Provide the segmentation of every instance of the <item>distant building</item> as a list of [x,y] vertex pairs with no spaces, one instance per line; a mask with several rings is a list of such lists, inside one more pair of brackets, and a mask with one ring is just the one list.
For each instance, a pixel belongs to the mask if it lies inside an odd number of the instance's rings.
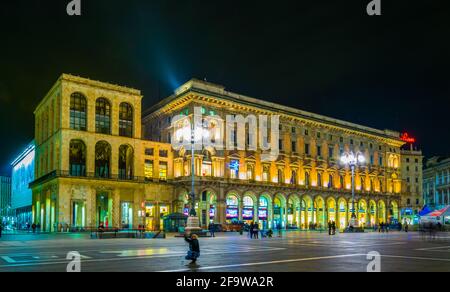
[[423,186],[424,190],[424,194],[425,204],[433,208],[437,209],[441,209],[445,206],[449,205],[450,199],[450,158],[438,157],[432,157],[426,162],[426,166],[423,172],[424,182]]
[[11,191],[11,207],[15,212],[17,219],[18,227],[21,228],[27,223],[32,223],[32,192],[28,185],[35,180],[34,165],[35,167],[35,144],[33,140],[22,153],[12,162]]
[[6,225],[13,220],[10,218],[13,217],[13,213],[11,207],[11,179],[10,177],[0,176],[0,217],[3,224],[4,225]]
[[418,214],[424,205],[423,194],[423,156],[422,151],[415,149],[411,146],[411,148],[407,150],[402,150],[401,152],[402,164],[401,162],[402,170],[402,179],[403,183],[402,190],[401,211],[404,224],[407,219],[409,224],[418,223]]

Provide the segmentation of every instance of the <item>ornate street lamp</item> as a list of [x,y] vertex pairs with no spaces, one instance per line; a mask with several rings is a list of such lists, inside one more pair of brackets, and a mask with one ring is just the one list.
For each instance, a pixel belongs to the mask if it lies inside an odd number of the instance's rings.
[[209,136],[209,131],[205,130],[203,126],[196,126],[195,123],[190,123],[190,125],[178,130],[177,137],[183,137],[186,142],[190,139],[191,149],[191,191],[190,195],[191,207],[187,223],[186,231],[191,233],[197,231],[201,231],[201,228],[199,226],[199,218],[197,217],[197,213],[195,209],[196,200],[195,189],[195,150],[197,143],[201,143],[203,148],[203,139],[207,139]]
[[351,151],[349,152],[343,153],[343,154],[341,158],[341,162],[342,164],[350,166],[351,170],[352,184],[352,215],[351,219],[350,226],[355,227],[359,226],[355,211],[355,170],[356,166],[362,165],[364,164],[366,160],[364,156],[364,155],[359,152],[355,154]]

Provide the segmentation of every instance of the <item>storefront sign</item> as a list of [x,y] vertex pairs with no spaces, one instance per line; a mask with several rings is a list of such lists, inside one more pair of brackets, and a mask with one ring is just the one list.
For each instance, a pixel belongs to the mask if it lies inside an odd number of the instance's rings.
[[268,218],[268,214],[267,209],[263,208],[261,208],[258,213],[260,221],[261,220],[267,220]]
[[254,213],[253,209],[244,209],[243,212],[243,219],[246,220],[252,220],[254,216],[254,214],[252,213]]
[[226,213],[226,217],[227,219],[231,219],[238,218],[239,217],[238,213],[238,209],[236,208],[229,207],[230,208],[227,208]]

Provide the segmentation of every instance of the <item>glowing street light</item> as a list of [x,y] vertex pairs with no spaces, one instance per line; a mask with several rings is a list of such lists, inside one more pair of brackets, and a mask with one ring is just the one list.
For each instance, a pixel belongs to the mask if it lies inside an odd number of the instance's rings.
[[176,135],[177,140],[182,141],[190,141],[191,147],[191,192],[190,196],[191,198],[191,209],[189,213],[189,217],[197,217],[195,209],[195,147],[197,143],[203,143],[204,140],[209,139],[210,135],[209,131],[202,126],[195,126],[194,123],[189,123],[184,127],[177,130]]
[[362,165],[364,164],[366,160],[364,156],[364,155],[359,152],[355,154],[352,152],[347,152],[342,155],[341,160],[342,164],[350,166],[352,174],[352,216],[350,224],[350,226],[355,227],[355,225],[359,225],[358,222],[355,211],[355,178],[354,180],[355,174],[355,170],[356,166]]

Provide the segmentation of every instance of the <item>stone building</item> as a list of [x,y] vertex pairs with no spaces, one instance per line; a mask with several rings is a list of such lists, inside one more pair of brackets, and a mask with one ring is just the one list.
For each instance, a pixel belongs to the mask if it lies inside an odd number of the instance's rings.
[[[328,220],[335,220],[340,228],[345,228],[351,216],[351,173],[349,167],[340,164],[340,155],[351,151],[363,154],[367,163],[357,168],[355,176],[356,196],[355,212],[361,225],[400,221],[399,207],[402,189],[401,146],[400,133],[393,131],[375,129],[228,92],[224,87],[194,79],[183,85],[172,95],[141,114],[141,91],[63,74],[35,110],[36,128],[36,180],[30,185],[33,191],[33,218],[44,230],[53,231],[66,224],[74,228],[92,227],[101,224],[124,228],[144,225],[150,230],[160,230],[162,216],[171,213],[187,213],[190,207],[188,197],[191,184],[191,153],[184,147],[175,150],[172,145],[186,130],[186,121],[194,120],[195,108],[200,109],[203,119],[201,128],[212,139],[231,141],[233,145],[243,141],[246,146],[258,138],[249,134],[249,122],[239,129],[219,131],[218,123],[228,115],[280,116],[279,140],[271,139],[270,144],[279,146],[280,154],[270,162],[262,158],[266,153],[260,149],[241,148],[234,150],[207,147],[195,150],[195,191],[197,195],[196,208],[203,226],[211,222],[224,223],[235,220],[258,221],[265,227],[307,228],[311,225],[324,226]],[[272,134],[265,136],[268,141]]]
[[450,204],[450,158],[438,157],[434,157],[427,160],[425,168],[423,172],[423,188],[425,204],[430,207],[437,209],[441,209]]
[[401,212],[404,223],[414,224],[418,223],[418,219],[417,215],[424,206],[423,193],[423,156],[422,151],[415,149],[412,146],[408,149],[402,149],[401,154],[402,164],[401,162],[403,187],[402,188]]
[[[196,151],[195,158],[196,193],[201,194],[196,205],[202,223],[212,220],[221,223],[233,220],[258,221],[265,227],[275,226],[308,228],[313,223],[323,227],[329,220],[336,221],[340,229],[345,228],[351,216],[351,173],[349,168],[340,164],[340,155],[350,151],[362,153],[368,163],[357,168],[355,178],[356,192],[356,212],[360,223],[369,226],[377,223],[400,220],[399,209],[401,186],[401,155],[400,148],[404,143],[399,138],[401,134],[388,130],[378,130],[267,102],[226,91],[224,87],[197,80],[192,80],[181,86],[173,95],[146,111],[143,117],[143,135],[145,139],[167,143],[179,138],[179,133],[186,132],[184,121],[174,123],[173,118],[183,116],[192,121],[195,108],[201,108],[203,131],[209,132],[208,137],[230,141],[245,140],[246,146],[254,138],[249,135],[249,124],[240,127],[241,132],[232,125],[232,130],[220,131],[218,125],[228,115],[280,116],[280,139],[271,143],[279,143],[280,154],[275,161],[266,162],[261,159],[262,151],[250,151],[246,148],[238,150],[219,150],[207,148]],[[190,185],[191,153],[182,148],[174,153],[174,176],[172,180],[177,198],[177,212],[188,209],[188,194]]]
[[6,176],[0,176],[0,223],[7,225],[10,221],[13,216],[13,211],[11,207],[11,178]]

